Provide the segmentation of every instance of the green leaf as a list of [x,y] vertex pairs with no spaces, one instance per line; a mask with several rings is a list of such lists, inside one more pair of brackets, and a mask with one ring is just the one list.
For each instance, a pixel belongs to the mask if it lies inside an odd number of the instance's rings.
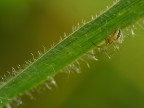
[[25,69],[23,69],[18,73],[5,82],[3,82],[0,86],[0,105],[4,105],[8,103],[18,96],[31,89],[46,81],[48,79],[52,77],[61,70],[73,63],[80,58],[87,52],[95,48],[99,44],[103,41],[118,28],[124,29],[129,26],[133,24],[137,21],[143,18],[144,14],[144,0],[120,0],[111,7],[96,18],[86,24],[71,34],[66,38],[37,59],[35,60],[34,58],[34,62],[30,63],[29,64]]

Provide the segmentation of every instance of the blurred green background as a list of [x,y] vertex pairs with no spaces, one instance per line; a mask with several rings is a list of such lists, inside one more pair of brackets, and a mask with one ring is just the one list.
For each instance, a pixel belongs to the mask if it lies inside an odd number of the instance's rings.
[[[144,52],[143,47],[144,37],[142,36],[144,32],[142,28],[137,27],[136,36],[127,38],[121,47],[119,52],[115,53],[115,54],[110,61],[103,53],[99,58],[99,62],[89,61],[91,68],[89,69],[82,62],[82,74],[71,73],[70,75],[62,73],[59,74],[55,77],[58,87],[52,87],[52,90],[41,91],[41,93],[34,92],[33,94],[36,100],[31,100],[29,97],[25,96],[22,97],[23,105],[18,106],[18,108],[144,108]],[[112,4],[113,0],[0,0],[0,66],[0,77],[7,71],[11,71],[11,67],[15,67],[19,64],[23,64],[25,60],[28,60],[32,58],[30,52],[37,56],[37,51],[43,49],[42,46],[49,48],[53,42],[58,42],[60,36],[63,36],[63,32],[69,33],[72,31],[71,27],[76,25],[84,19],[87,21],[90,20],[91,16],[96,14],[103,10],[108,6]]]

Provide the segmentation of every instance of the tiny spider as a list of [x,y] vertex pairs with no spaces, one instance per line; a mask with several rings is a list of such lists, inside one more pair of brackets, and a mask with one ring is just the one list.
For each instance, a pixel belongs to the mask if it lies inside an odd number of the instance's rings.
[[116,44],[122,43],[123,39],[123,36],[121,31],[119,27],[115,32],[106,39],[106,46],[110,45],[111,44],[115,45],[114,46],[114,48],[119,49],[119,48]]
[[[105,41],[97,46],[100,51],[102,49],[110,59],[111,57],[110,55],[114,54],[113,53],[114,51],[120,49],[118,48],[120,47],[116,44],[119,44],[123,42],[123,37],[122,32],[120,28],[118,28],[113,34],[109,35],[107,39],[105,39]],[[114,48],[114,50],[112,53],[111,51],[112,54],[109,55],[108,53],[107,50],[108,46],[112,44]]]

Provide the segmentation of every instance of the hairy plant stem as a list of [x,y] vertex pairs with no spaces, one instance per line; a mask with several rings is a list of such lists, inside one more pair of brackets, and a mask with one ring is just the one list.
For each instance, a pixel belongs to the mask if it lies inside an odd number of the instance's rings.
[[60,42],[54,47],[48,51],[24,69],[22,70],[14,76],[13,76],[8,80],[0,85],[0,105],[4,105],[8,103],[18,96],[22,94],[26,91],[35,87],[40,84],[41,84],[47,80],[48,78],[52,77],[61,70],[68,66],[70,64],[77,60],[81,57],[87,52],[94,48],[100,43],[104,40],[118,28],[124,29],[125,28],[133,24],[140,19],[142,19],[144,15],[144,0],[120,0],[110,8],[95,19],[87,23],[83,26],[67,37],[67,38]]

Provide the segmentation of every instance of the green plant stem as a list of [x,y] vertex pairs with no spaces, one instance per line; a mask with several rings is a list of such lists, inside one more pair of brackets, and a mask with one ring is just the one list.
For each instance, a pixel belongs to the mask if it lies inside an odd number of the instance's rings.
[[88,23],[79,29],[64,40],[58,44],[53,48],[47,52],[38,59],[24,69],[15,76],[14,76],[0,86],[0,105],[4,105],[6,104],[19,95],[24,93],[26,91],[33,88],[47,80],[50,77],[52,77],[61,70],[82,56],[87,52],[96,47],[96,45],[97,45],[104,40],[118,28],[122,29],[134,23],[138,20],[144,17],[144,0],[120,0],[119,2],[102,14],[97,18]]

